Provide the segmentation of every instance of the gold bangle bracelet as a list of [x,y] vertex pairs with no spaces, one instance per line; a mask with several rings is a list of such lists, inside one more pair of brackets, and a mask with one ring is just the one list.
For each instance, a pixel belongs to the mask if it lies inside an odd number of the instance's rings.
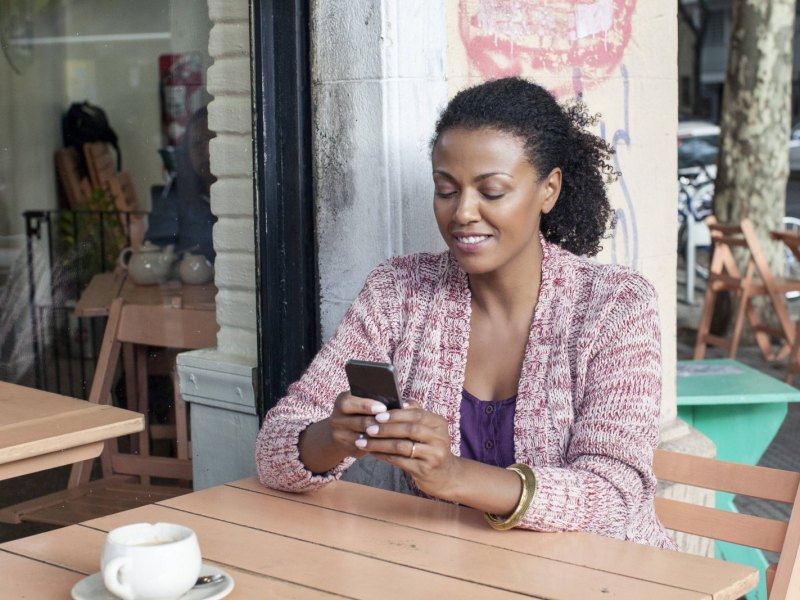
[[515,463],[507,468],[518,474],[522,482],[522,490],[518,504],[514,511],[507,518],[501,518],[489,513],[484,513],[485,518],[491,527],[498,530],[506,530],[514,528],[519,524],[530,507],[535,493],[536,485],[536,478],[534,472],[529,466],[519,463]]

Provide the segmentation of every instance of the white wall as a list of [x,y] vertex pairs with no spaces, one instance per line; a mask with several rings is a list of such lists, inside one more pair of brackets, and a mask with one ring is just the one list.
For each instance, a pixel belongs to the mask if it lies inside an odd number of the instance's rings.
[[[55,178],[53,152],[61,145],[60,116],[65,102],[63,64],[58,48],[52,47],[34,47],[34,58],[29,67],[20,75],[11,68],[4,55],[0,54],[0,236],[19,234],[24,231],[23,210],[55,208]],[[62,26],[58,10],[49,10],[36,17],[35,26],[38,35],[61,36]]]
[[432,215],[432,187],[428,144],[440,109],[446,104],[446,14],[443,0],[356,0],[346,3],[317,2],[312,13],[312,74],[315,192],[322,335],[327,340],[359,290],[372,266],[393,255],[444,248]]

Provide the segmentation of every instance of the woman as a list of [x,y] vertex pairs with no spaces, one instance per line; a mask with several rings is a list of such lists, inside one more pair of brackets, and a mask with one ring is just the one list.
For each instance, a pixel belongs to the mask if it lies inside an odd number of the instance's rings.
[[[403,470],[414,492],[479,508],[496,529],[519,527],[542,531],[581,530],[662,547],[674,547],[656,518],[652,501],[656,483],[651,467],[657,441],[661,386],[659,323],[654,288],[640,275],[624,267],[599,265],[577,255],[596,255],[612,215],[604,183],[613,176],[607,143],[583,130],[588,118],[580,105],[564,110],[545,89],[518,78],[506,78],[463,90],[451,101],[438,122],[432,146],[435,218],[449,250],[440,254],[420,254],[392,259],[375,268],[335,333],[300,380],[266,416],[256,447],[260,480],[267,486],[294,491],[311,490],[339,477],[355,458],[368,453]],[[407,407],[388,412],[381,403],[349,394],[343,365],[349,358],[393,362]]]

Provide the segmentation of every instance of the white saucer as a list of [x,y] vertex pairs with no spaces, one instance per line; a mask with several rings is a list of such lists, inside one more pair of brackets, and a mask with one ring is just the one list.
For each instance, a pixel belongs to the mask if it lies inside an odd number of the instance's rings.
[[[175,600],[218,600],[228,595],[234,589],[234,581],[230,574],[216,566],[203,563],[201,568],[200,575],[208,575],[218,573],[222,573],[227,577],[221,582],[193,588]],[[79,581],[71,591],[72,599],[77,600],[118,600],[117,596],[113,595],[106,589],[101,572],[97,572]]]

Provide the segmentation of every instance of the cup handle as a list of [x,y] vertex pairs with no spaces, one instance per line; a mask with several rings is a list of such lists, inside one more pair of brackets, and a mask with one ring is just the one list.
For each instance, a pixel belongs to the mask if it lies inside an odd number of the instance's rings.
[[105,586],[111,593],[119,597],[123,600],[134,600],[133,591],[127,583],[122,581],[121,574],[122,569],[127,565],[128,561],[125,557],[117,557],[108,562],[102,572]]
[[127,270],[129,260],[133,253],[132,247],[127,247],[122,249],[120,253],[118,261],[121,268]]

